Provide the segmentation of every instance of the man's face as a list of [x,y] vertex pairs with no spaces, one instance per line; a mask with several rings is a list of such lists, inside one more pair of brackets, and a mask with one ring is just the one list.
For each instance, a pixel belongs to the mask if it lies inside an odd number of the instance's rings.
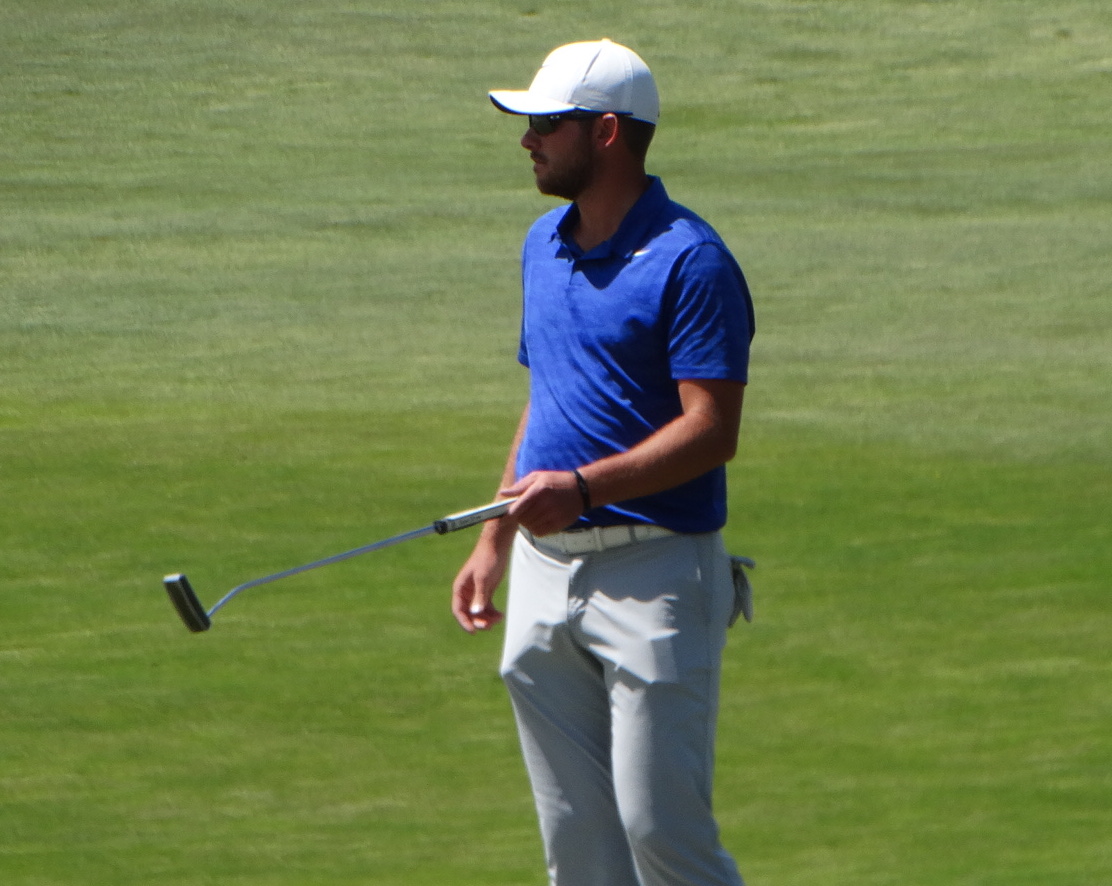
[[583,192],[593,179],[595,170],[591,139],[594,120],[562,120],[553,132],[544,136],[538,135],[532,127],[527,130],[521,141],[522,146],[528,151],[534,164],[533,169],[537,187],[541,193],[573,201]]

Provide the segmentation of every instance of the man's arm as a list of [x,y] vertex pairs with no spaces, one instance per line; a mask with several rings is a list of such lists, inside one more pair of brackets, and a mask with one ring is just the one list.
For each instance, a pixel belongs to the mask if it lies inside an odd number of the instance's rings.
[[[492,604],[493,595],[505,573],[518,523],[513,516],[508,515],[484,524],[472,553],[458,574],[453,584],[452,613],[462,628],[470,633],[491,628],[502,620],[504,614]],[[509,452],[502,479],[502,488],[512,486],[514,482],[516,457],[528,420],[529,408],[528,403],[523,412]]]
[[[742,382],[719,380],[683,380],[678,383],[682,414],[629,450],[580,467],[580,473],[587,482],[592,506],[604,505],[653,494],[678,486],[730,461],[736,452],[745,386]],[[508,515],[535,534],[541,536],[560,531],[573,523],[583,513],[583,503],[576,479],[571,472],[542,471],[532,473],[501,490],[502,495],[518,497]]]

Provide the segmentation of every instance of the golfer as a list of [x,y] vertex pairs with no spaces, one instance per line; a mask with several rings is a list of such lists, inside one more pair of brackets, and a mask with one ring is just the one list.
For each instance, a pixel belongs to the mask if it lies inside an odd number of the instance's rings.
[[538,219],[525,238],[522,261],[523,303],[519,359],[530,373],[530,396],[509,454],[499,495],[518,498],[505,517],[487,524],[453,586],[453,613],[466,632],[489,629],[504,618],[491,599],[508,568],[509,592],[501,673],[509,691],[537,807],[551,885],[573,886],[736,886],[743,883],[733,860],[720,844],[711,799],[721,653],[736,604],[730,562],[719,533],[726,520],[726,463],[735,455],[754,319],[745,277],[710,225],[669,198],[661,181],[645,172],[645,158],[659,115],[658,91],[648,67],[631,49],[605,40],[560,46],[547,57],[528,90],[490,92],[496,108],[528,119],[522,139],[540,192],[570,201]]

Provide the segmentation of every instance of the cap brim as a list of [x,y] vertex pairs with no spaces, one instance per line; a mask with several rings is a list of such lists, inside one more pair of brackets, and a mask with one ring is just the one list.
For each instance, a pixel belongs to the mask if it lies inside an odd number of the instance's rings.
[[547,115],[564,113],[575,110],[578,106],[558,101],[523,90],[497,90],[488,93],[492,103],[500,110],[506,113],[520,115]]

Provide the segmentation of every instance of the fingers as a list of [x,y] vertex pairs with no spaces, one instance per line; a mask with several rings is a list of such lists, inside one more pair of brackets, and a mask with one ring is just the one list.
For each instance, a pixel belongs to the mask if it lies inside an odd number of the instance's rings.
[[504,617],[503,613],[489,602],[485,604],[476,602],[469,605],[457,607],[453,604],[453,614],[462,629],[471,634],[481,631],[488,630],[500,623]]
[[452,601],[452,613],[463,630],[471,634],[494,627],[503,620],[503,613],[492,604],[493,588],[486,589],[484,582],[478,580],[466,566],[454,583]]
[[514,484],[499,491],[498,495],[502,497],[512,498],[516,498],[522,495],[532,484],[536,473],[531,473]]
[[[452,613],[460,627],[468,633],[474,633],[479,629],[475,622],[475,616],[480,614],[485,606],[477,601],[470,587],[470,580],[461,577],[453,588],[452,605]],[[476,611],[472,612],[473,607]]]
[[501,622],[504,618],[503,613],[489,603],[484,606],[479,604],[474,604],[469,608],[470,622],[473,629],[470,633],[477,631],[488,630]]

